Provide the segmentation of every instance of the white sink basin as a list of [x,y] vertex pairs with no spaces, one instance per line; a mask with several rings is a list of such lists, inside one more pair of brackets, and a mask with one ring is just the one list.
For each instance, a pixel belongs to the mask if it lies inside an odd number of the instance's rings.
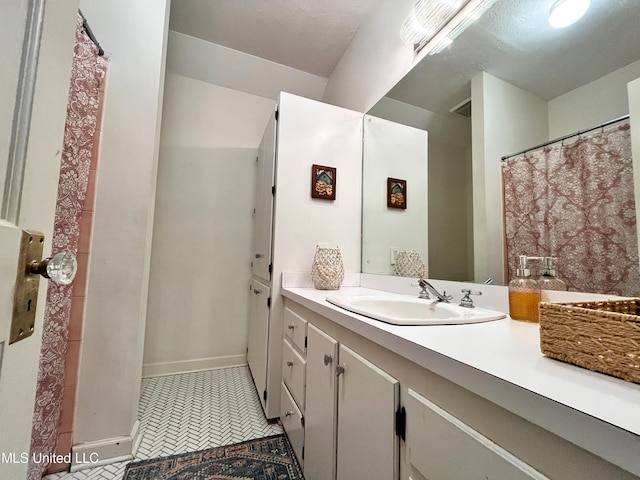
[[378,295],[360,295],[344,296],[338,295],[325,297],[327,301],[346,310],[388,323],[396,325],[447,325],[477,323],[496,320],[507,317],[505,313],[479,308],[467,308],[456,305],[439,302],[435,300],[427,300],[412,296],[395,294],[382,294]]

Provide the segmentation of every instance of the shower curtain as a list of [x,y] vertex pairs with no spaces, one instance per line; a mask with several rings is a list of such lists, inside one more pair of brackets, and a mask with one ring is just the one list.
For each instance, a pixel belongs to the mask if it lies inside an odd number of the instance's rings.
[[[77,251],[80,219],[86,195],[92,151],[97,134],[96,128],[100,99],[100,87],[105,78],[108,64],[108,60],[98,54],[98,49],[83,29],[83,18],[78,14],[76,25],[76,39],[75,43],[59,180],[52,248],[52,254],[64,251]],[[73,285],[59,285],[53,282],[48,283],[39,371],[33,424],[28,479],[39,480],[47,465],[33,460],[55,453],[60,419],[64,379],[64,372]]]
[[[558,276],[566,282],[569,290],[630,296],[640,294],[640,278],[629,120],[611,127],[581,135],[571,144],[559,142],[509,159],[502,166],[503,175],[506,254],[509,280],[515,277],[518,255],[557,257]],[[537,264],[531,263],[532,270],[536,270]]]

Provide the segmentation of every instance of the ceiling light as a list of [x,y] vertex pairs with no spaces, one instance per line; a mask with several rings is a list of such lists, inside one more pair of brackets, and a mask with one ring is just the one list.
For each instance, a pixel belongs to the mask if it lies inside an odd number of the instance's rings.
[[553,4],[550,11],[549,20],[550,25],[556,28],[562,28],[571,25],[583,16],[589,8],[590,2],[589,0],[559,0]]
[[427,47],[427,53],[431,55],[441,51],[452,43],[470,24],[474,22],[489,8],[498,0],[417,0],[409,16],[404,20],[400,34],[402,41],[406,44],[413,44],[416,52]]

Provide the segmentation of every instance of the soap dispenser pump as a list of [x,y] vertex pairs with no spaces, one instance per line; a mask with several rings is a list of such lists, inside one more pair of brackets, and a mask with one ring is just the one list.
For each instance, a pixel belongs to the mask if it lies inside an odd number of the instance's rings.
[[509,304],[509,314],[512,319],[530,322],[538,322],[539,315],[538,311],[541,298],[541,291],[540,286],[536,280],[531,277],[531,271],[528,267],[528,260],[541,259],[540,257],[529,257],[525,255],[519,255],[519,268],[517,269],[516,278],[510,281],[508,286]]
[[542,274],[538,281],[541,289],[547,290],[567,291],[567,284],[562,280],[558,278],[554,263],[558,259],[555,257],[543,257],[543,267],[544,269]]

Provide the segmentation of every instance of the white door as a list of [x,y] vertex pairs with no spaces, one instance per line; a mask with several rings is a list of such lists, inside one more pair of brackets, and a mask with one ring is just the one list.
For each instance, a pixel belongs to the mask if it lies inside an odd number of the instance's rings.
[[249,319],[248,330],[247,361],[259,396],[264,407],[265,402],[264,395],[266,388],[267,354],[268,331],[269,319],[269,304],[270,288],[255,279],[250,282]]
[[[0,478],[25,478],[29,448],[37,375],[46,289],[46,281],[41,280],[33,335],[9,345],[9,337],[21,231],[25,229],[40,231],[45,234],[44,255],[50,253],[64,126],[78,2],[48,2],[44,10],[44,0],[0,0],[0,66],[0,194],[0,360],[0,445]],[[25,42],[25,31],[31,32],[31,41]],[[34,47],[25,49],[23,65],[23,42]],[[28,17],[33,19],[29,28],[25,28]],[[16,106],[20,106],[19,113],[14,117]]]
[[310,323],[307,332],[307,371],[306,394],[305,423],[305,452],[304,475],[306,480],[335,480],[336,448],[336,377],[335,370],[338,363],[338,342],[334,339]]
[[399,382],[382,370],[344,345],[339,345],[339,365],[344,369],[338,378],[338,395],[337,480],[396,480],[399,476],[399,440],[395,433],[395,414],[399,399]]
[[258,151],[256,179],[256,195],[254,215],[254,225],[252,271],[253,275],[262,279],[266,282],[270,281],[271,277],[269,268],[271,263],[271,250],[273,207],[273,194],[275,166],[276,132],[275,112],[269,120]]

